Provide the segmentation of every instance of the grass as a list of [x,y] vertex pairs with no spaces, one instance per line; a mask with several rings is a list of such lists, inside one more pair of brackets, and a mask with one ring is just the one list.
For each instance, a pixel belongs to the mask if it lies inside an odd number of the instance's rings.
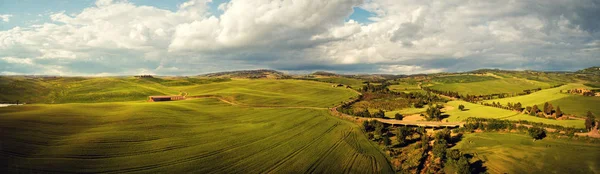
[[398,113],[403,114],[401,115],[406,116],[416,114],[423,113],[427,110],[428,106],[424,106],[423,108],[413,108],[415,107],[406,108],[399,110],[393,111],[389,111],[385,112],[385,116],[389,118],[395,118],[395,114]]
[[527,135],[507,133],[476,133],[474,134],[466,134],[463,138],[454,148],[475,155],[474,159],[479,159],[484,161],[484,165],[490,173],[600,173],[600,163],[597,162],[600,157],[600,145],[591,143],[580,142],[567,139],[560,139],[546,138],[535,142]]
[[449,83],[461,83],[478,82],[492,80],[498,79],[497,78],[490,76],[470,75],[453,75],[451,76],[442,76],[433,78],[432,81],[448,84]]
[[282,108],[257,108],[232,106],[214,99],[207,98],[192,100],[156,103],[138,102],[128,102],[84,104],[42,104],[0,108],[0,131],[2,129],[0,154],[0,170],[4,173],[32,172],[37,173],[59,172],[64,173],[78,172],[97,173],[101,172],[184,173],[261,173],[265,172],[280,173],[300,172],[321,173],[343,172],[356,173],[389,173],[393,172],[383,154],[367,140],[357,125],[329,116],[326,110]]
[[581,84],[569,84],[554,88],[546,89],[527,95],[500,99],[490,100],[486,101],[487,103],[498,102],[506,106],[508,102],[515,103],[520,102],[524,107],[529,106],[538,105],[538,107],[543,107],[544,102],[548,102],[556,108],[556,106],[560,106],[562,112],[569,114],[573,114],[580,117],[584,117],[587,113],[587,111],[591,111],[596,115],[600,115],[600,105],[600,97],[592,97],[577,95],[563,93],[559,92],[562,90],[564,91],[579,88],[585,88],[585,86]]
[[363,86],[363,81],[358,79],[343,77],[319,77],[321,78],[316,78],[315,80],[323,82],[338,84],[349,85],[353,88],[357,89]]
[[[461,101],[451,101],[446,104],[454,108],[444,113],[450,116],[446,119],[451,122],[460,121],[465,120],[470,117],[483,118],[503,119],[510,120],[526,120],[532,122],[536,122],[548,124],[558,125],[566,127],[584,128],[584,120],[556,120],[537,117],[524,114],[513,111],[492,107]],[[458,107],[460,104],[464,105],[466,110],[464,111],[459,110]]]
[[214,83],[202,85],[188,86],[182,87],[177,89],[187,92],[191,95],[218,95],[226,97],[233,101],[250,105],[275,106],[296,106],[319,107],[331,107],[338,104],[342,101],[346,101],[358,94],[351,89],[330,87],[332,86],[328,84],[319,82],[298,80],[234,80],[229,82]]
[[501,93],[517,93],[522,92],[527,89],[542,88],[547,88],[551,86],[551,85],[547,83],[530,80],[515,78],[503,78],[503,79],[480,81],[478,82],[462,83],[437,83],[429,88],[442,91],[450,91],[457,92],[462,95],[485,95]]
[[400,92],[410,93],[411,92],[426,92],[422,90],[421,90],[415,82],[414,84],[408,83],[404,83],[400,82],[399,84],[395,85],[390,85],[388,88],[393,91]]

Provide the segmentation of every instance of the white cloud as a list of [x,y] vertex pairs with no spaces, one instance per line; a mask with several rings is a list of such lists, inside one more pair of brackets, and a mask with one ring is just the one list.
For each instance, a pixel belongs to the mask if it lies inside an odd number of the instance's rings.
[[[284,65],[301,64],[305,67],[352,67],[341,70],[350,71],[354,68],[373,66],[370,71],[393,73],[414,73],[465,70],[484,67],[545,69],[556,67],[563,70],[598,64],[600,20],[593,18],[586,18],[600,11],[586,0],[512,1],[476,1],[352,0],[308,1],[254,0],[232,0],[217,6],[224,13],[217,17],[209,13],[210,0],[191,0],[183,3],[174,11],[148,6],[141,6],[122,0],[98,0],[93,7],[86,8],[76,14],[54,13],[49,15],[52,23],[20,27],[0,32],[0,56],[6,64],[0,64],[1,71],[12,72],[5,69],[14,64],[33,67],[44,65],[38,73],[83,74],[123,74],[143,72],[147,73],[190,74],[241,68],[293,67]],[[347,19],[356,5],[376,14],[372,23],[363,24]],[[2,21],[8,21],[10,16],[1,15]],[[16,57],[29,57],[17,61]],[[92,65],[98,69],[82,67]]]
[[2,60],[6,62],[6,63],[13,64],[21,64],[32,65],[34,64],[32,60],[33,59],[27,58],[23,58],[7,57],[2,57],[0,60]]
[[14,15],[8,14],[0,14],[0,20],[1,18],[3,22],[9,22],[11,17]]
[[429,73],[434,73],[443,72],[444,70],[443,68],[435,69],[426,69],[420,66],[410,65],[382,65],[379,70],[383,72],[397,74],[410,74]]

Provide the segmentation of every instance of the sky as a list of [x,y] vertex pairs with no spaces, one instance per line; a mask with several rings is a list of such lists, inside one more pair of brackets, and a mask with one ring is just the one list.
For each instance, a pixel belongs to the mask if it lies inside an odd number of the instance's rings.
[[596,0],[479,0],[475,1],[455,0],[434,1],[430,0],[184,0],[163,1],[142,0],[0,0],[0,75],[23,75],[102,76],[147,74],[166,75],[194,75],[213,72],[249,69],[273,69],[291,73],[308,73],[322,70],[347,74],[364,73],[407,74],[468,71],[485,68],[522,70],[571,71],[600,65],[600,2]]

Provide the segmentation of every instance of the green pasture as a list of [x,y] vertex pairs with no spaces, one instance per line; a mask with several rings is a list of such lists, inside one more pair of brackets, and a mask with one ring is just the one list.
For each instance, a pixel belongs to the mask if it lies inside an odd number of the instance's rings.
[[406,83],[402,83],[401,81],[401,83],[394,85],[390,85],[388,88],[393,91],[400,92],[404,92],[408,93],[413,92],[424,92],[424,91],[420,89],[416,83],[414,84]]
[[258,108],[235,106],[230,105],[213,98],[169,102],[126,102],[54,104],[39,104],[0,108],[0,144],[0,172],[7,173],[201,173],[393,173],[385,155],[366,139],[358,125],[330,116],[326,110],[285,108]]
[[327,83],[299,80],[232,80],[234,81],[181,87],[175,89],[188,92],[190,96],[199,95],[217,95],[225,97],[232,101],[249,105],[258,106],[297,106],[320,107],[332,107],[339,104],[343,101],[347,101],[351,98],[359,95],[351,89],[337,87],[333,87]]
[[324,77],[320,78],[316,78],[315,80],[328,83],[338,84],[349,85],[353,88],[357,89],[362,87],[363,85],[363,81],[359,79],[350,78],[344,77]]
[[492,80],[496,80],[497,78],[491,76],[473,75],[452,75],[448,76],[442,76],[436,77],[431,79],[432,81],[446,84],[453,83],[463,83],[478,82]]
[[[451,122],[460,121],[465,120],[470,117],[483,118],[501,119],[512,120],[526,120],[532,122],[537,122],[547,124],[559,125],[562,126],[567,127],[584,128],[584,120],[558,120],[542,118],[520,113],[513,111],[487,106],[461,101],[451,101],[446,104],[454,108],[454,109],[444,112],[448,117],[447,120]],[[465,106],[465,111],[458,110],[458,106],[462,104]]]
[[484,161],[483,165],[489,173],[600,173],[600,164],[597,159],[600,159],[600,145],[597,144],[575,141],[568,139],[560,139],[546,138],[542,140],[533,141],[531,137],[523,134],[505,133],[475,133],[464,135],[463,139],[453,148],[461,150],[463,152],[475,155],[471,162],[479,160]]
[[484,101],[487,103],[498,102],[506,106],[508,102],[515,103],[519,102],[524,106],[522,107],[537,105],[543,107],[544,103],[547,102],[553,105],[554,109],[555,107],[560,106],[562,112],[569,114],[573,114],[580,117],[584,117],[587,113],[587,111],[591,111],[596,115],[600,115],[600,97],[593,97],[562,93],[560,91],[564,91],[579,88],[588,88],[581,84],[569,84],[554,88],[546,89],[527,95]]
[[431,90],[432,89],[443,91],[450,91],[457,92],[462,95],[485,95],[501,93],[519,93],[526,89],[545,88],[551,87],[551,85],[547,83],[537,81],[515,78],[502,78],[504,79],[488,80],[475,82],[463,83],[435,83],[430,86]]
[[389,118],[394,118],[396,113],[399,113],[405,116],[416,114],[423,113],[427,110],[428,106],[424,106],[423,108],[413,108],[415,107],[405,108],[400,110],[390,111],[385,112],[385,116]]

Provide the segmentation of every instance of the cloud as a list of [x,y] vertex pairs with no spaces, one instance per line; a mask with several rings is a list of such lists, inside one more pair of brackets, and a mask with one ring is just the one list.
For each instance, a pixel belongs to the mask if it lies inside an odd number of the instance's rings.
[[[67,75],[128,74],[148,73],[170,75],[191,75],[200,73],[240,69],[272,68],[290,71],[332,70],[344,72],[410,74],[446,71],[463,71],[481,68],[556,70],[573,70],[600,64],[600,17],[600,5],[594,0],[494,1],[466,1],[364,0],[296,1],[264,0],[234,0],[215,5],[211,0],[193,0],[182,3],[173,11],[150,6],[137,5],[123,0],[98,0],[94,5],[74,14],[62,12],[49,14],[50,22],[39,25],[21,26],[0,32],[0,72],[23,73],[51,73]],[[369,23],[360,23],[348,18],[357,6],[373,14]],[[216,5],[222,11],[220,15],[210,13],[210,7]],[[4,22],[10,18],[2,16]]]
[[14,15],[8,14],[0,14],[0,20],[1,18],[3,22],[9,22],[11,17]]

